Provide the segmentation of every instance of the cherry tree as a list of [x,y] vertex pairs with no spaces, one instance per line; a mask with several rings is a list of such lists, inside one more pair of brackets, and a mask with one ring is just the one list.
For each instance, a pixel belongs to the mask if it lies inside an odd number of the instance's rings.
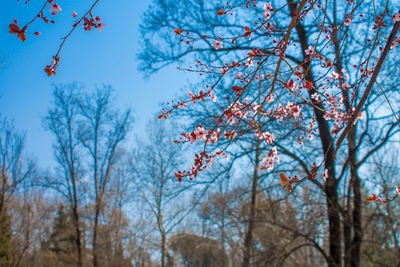
[[[396,54],[388,52],[397,47],[398,16],[395,9],[387,3],[375,5],[374,17],[369,11],[369,6],[364,3],[347,2],[341,5],[335,1],[323,4],[314,2],[261,4],[242,0],[243,5],[229,5],[223,9],[216,9],[216,4],[205,1],[187,1],[183,4],[173,1],[156,1],[155,5],[147,11],[142,27],[144,48],[138,57],[143,60],[142,69],[156,70],[179,59],[183,61],[188,54],[193,54],[198,59],[194,65],[181,69],[198,73],[206,78],[205,89],[197,89],[198,93],[189,92],[189,100],[175,102],[161,114],[159,118],[166,118],[174,111],[185,108],[190,104],[198,104],[209,98],[227,99],[216,112],[209,115],[214,124],[208,126],[195,124],[192,131],[182,134],[181,142],[200,143],[204,147],[189,170],[177,172],[178,179],[196,176],[225,151],[208,152],[217,144],[224,144],[223,140],[240,141],[241,129],[246,128],[269,147],[261,163],[261,168],[267,170],[275,169],[285,156],[297,163],[304,174],[280,174],[280,183],[290,192],[298,184],[308,181],[314,184],[323,191],[326,198],[330,245],[327,261],[330,266],[340,265],[342,244],[344,244],[346,266],[359,265],[359,254],[362,237],[361,216],[361,180],[357,171],[367,162],[368,158],[388,142],[398,131],[398,110],[394,110],[393,99],[397,99],[396,82],[391,83],[390,78],[377,80],[378,72],[384,77],[395,70]],[[168,32],[176,33],[177,39],[172,49],[162,49],[163,45],[151,41],[155,34],[168,44],[172,39]],[[390,198],[373,196],[368,200],[385,202],[398,196],[394,189]],[[345,183],[344,202],[338,197],[339,183]],[[230,87],[231,95],[221,97],[221,88]],[[311,142],[316,136],[321,145]],[[342,237],[341,223],[343,227],[344,241]],[[307,149],[311,143],[314,149]],[[385,58],[387,64],[382,68]]]
[[[106,24],[102,23],[101,17],[93,15],[93,10],[100,0],[97,0],[92,2],[90,7],[84,14],[79,17],[76,11],[72,11],[71,15],[74,19],[71,30],[63,37],[56,54],[52,58],[51,63],[44,68],[44,69],[48,76],[55,75],[61,59],[61,52],[65,43],[78,27],[82,27],[86,31],[90,31],[97,28],[100,32]],[[39,12],[33,15],[31,20],[23,24],[18,25],[19,23],[17,19],[13,19],[13,22],[9,26],[9,33],[14,34],[24,43],[27,39],[27,34],[32,34],[38,36],[42,35],[40,31],[32,32],[29,31],[31,25],[40,19],[45,23],[55,23],[55,17],[61,13],[62,9],[59,3],[61,1],[51,0],[45,0]],[[24,0],[25,4],[29,4],[30,0]]]
[[[188,93],[188,98],[171,102],[158,117],[166,119],[174,112],[195,104],[218,98],[218,89],[223,83],[230,84],[230,95],[225,97],[228,101],[213,116],[214,124],[207,127],[199,124],[194,126],[191,131],[183,133],[176,143],[200,143],[203,149],[195,155],[193,164],[187,170],[178,170],[175,175],[179,181],[187,178],[194,179],[216,159],[227,154],[227,147],[241,136],[237,129],[245,128],[267,146],[259,165],[260,171],[273,171],[285,155],[293,159],[304,169],[301,173],[280,173],[278,183],[289,192],[302,182],[310,181],[323,191],[326,199],[329,234],[329,255],[327,261],[329,266],[341,266],[342,243],[345,244],[345,266],[358,266],[362,236],[361,217],[361,180],[358,174],[360,166],[398,132],[399,125],[398,110],[394,109],[393,98],[386,96],[396,92],[390,81],[379,79],[381,73],[392,69],[395,56],[393,51],[400,42],[397,35],[400,25],[400,12],[391,1],[377,2],[354,1],[350,0],[345,2],[306,0],[268,3],[255,0],[239,0],[224,3],[217,7],[213,3],[186,1],[181,5],[213,12],[211,17],[199,17],[197,21],[211,23],[199,29],[187,28],[181,19],[191,13],[196,13],[194,9],[186,9],[186,14],[178,6],[169,8],[175,13],[174,19],[157,21],[170,32],[163,32],[164,40],[175,41],[178,45],[167,54],[148,47],[139,57],[158,63],[158,68],[182,58],[186,55],[195,52],[201,55],[193,65],[179,69],[198,73],[206,79],[205,87]],[[83,16],[74,23],[72,29],[64,38],[50,65],[46,66],[45,71],[50,76],[55,74],[60,61],[60,52],[65,42],[79,25],[86,30],[104,27],[100,19],[92,14],[93,8],[98,4],[97,0]],[[15,20],[10,26],[10,32],[25,42],[29,27],[38,17],[46,22],[62,10],[56,1],[48,0],[35,18],[20,28]],[[365,108],[372,103],[380,110],[384,104],[387,109],[377,111],[386,122],[376,140],[370,135],[371,109]],[[303,146],[317,136],[320,142],[321,153],[310,160],[297,155],[294,145]],[[337,187],[348,170],[350,174],[346,205],[340,205]],[[373,194],[367,201],[387,202],[395,199],[400,193],[396,188],[388,198]],[[293,127],[290,146],[282,146],[278,141],[289,132],[287,128],[288,121]],[[360,144],[368,139],[371,146],[367,149],[360,149]],[[222,140],[228,140],[228,144],[218,148]],[[346,240],[342,242],[341,223]],[[159,1],[163,6],[169,1]],[[244,267],[250,263],[245,260]]]
[[[205,142],[205,148],[190,170],[177,173],[178,180],[184,176],[197,176],[198,171],[204,169],[213,157],[220,156],[222,152],[209,155],[205,152],[207,143],[216,143],[221,136],[234,139],[235,131],[220,133],[218,125],[230,125],[236,123],[246,123],[260,139],[271,145],[274,140],[274,134],[267,131],[263,132],[249,115],[260,115],[273,117],[279,121],[286,117],[292,117],[298,121],[302,119],[301,107],[294,102],[287,101],[285,106],[283,101],[278,108],[268,110],[265,104],[281,100],[277,96],[278,90],[287,89],[285,93],[302,100],[316,110],[316,116],[309,125],[313,126],[316,120],[319,127],[323,128],[320,121],[321,115],[327,120],[334,120],[333,129],[329,132],[336,137],[335,150],[332,141],[329,150],[335,158],[338,149],[353,126],[361,116],[361,111],[376,80],[390,49],[396,48],[400,41],[396,34],[399,28],[400,12],[390,12],[388,0],[381,13],[374,9],[375,20],[372,28],[374,32],[373,39],[366,40],[371,44],[366,47],[369,51],[362,62],[354,67],[359,69],[362,74],[351,86],[346,80],[350,78],[349,74],[345,74],[345,69],[339,69],[340,61],[337,55],[329,59],[323,53],[336,42],[340,34],[347,34],[355,16],[364,17],[362,2],[347,1],[345,20],[338,26],[335,16],[333,24],[328,17],[329,3],[323,5],[316,1],[288,2],[275,8],[269,3],[258,4],[256,0],[233,3],[228,2],[215,13],[219,16],[232,16],[243,9],[256,8],[262,4],[263,10],[257,20],[232,36],[212,36],[195,33],[178,28],[174,29],[175,34],[193,50],[197,40],[206,40],[215,50],[224,49],[224,43],[228,43],[233,51],[244,38],[251,40],[252,36],[262,34],[268,36],[272,41],[272,46],[264,49],[255,48],[236,61],[219,64],[198,61],[195,70],[191,67],[188,71],[196,71],[202,74],[220,74],[216,82],[205,87],[209,88],[196,94],[189,92],[190,99],[173,104],[171,109],[164,109],[159,118],[166,118],[173,110],[183,108],[190,102],[195,103],[208,97],[216,99],[213,89],[229,71],[235,71],[239,85],[232,86],[232,90],[237,95],[231,99],[231,105],[225,107],[216,126],[207,130],[200,126],[190,133],[183,134],[182,142],[201,140]],[[96,27],[100,32],[105,25],[101,22],[101,18],[92,14],[93,10],[100,0],[96,0],[80,18],[75,20],[70,32],[64,37],[51,64],[46,66],[45,70],[48,76],[54,75],[59,64],[61,51],[65,42],[78,26],[82,26],[87,32]],[[53,19],[62,9],[59,3],[53,0],[45,0],[41,9],[31,20],[20,27],[16,18],[9,26],[11,34],[16,34],[21,41],[26,42],[29,26],[39,18],[46,23],[56,23]],[[291,35],[295,28],[300,38],[307,39],[301,45],[304,62],[298,62],[288,54],[292,46],[296,46]],[[254,81],[259,87],[266,86],[262,93],[267,93],[261,103],[256,103],[244,97],[247,90]],[[306,38],[302,22],[307,23],[310,19],[316,21],[320,30],[315,37],[315,44]],[[274,164],[279,158],[274,147],[263,161],[261,168],[272,169]],[[287,25],[278,25],[274,20],[286,7],[290,7],[291,19]],[[351,99],[333,97],[329,91],[335,88],[346,90],[354,89]],[[325,69],[318,77],[311,77],[310,67],[314,63]],[[368,83],[359,102],[354,104],[355,96],[359,94],[360,86],[369,79]],[[282,182],[288,189],[299,179],[289,180],[282,177]],[[268,64],[273,64],[273,73],[262,74],[263,67]],[[302,97],[302,89],[309,92],[311,99],[307,100]],[[386,30],[387,17],[391,17],[391,31]],[[280,78],[283,72],[290,72],[289,78],[285,77]],[[288,59],[300,64],[295,67]],[[77,14],[74,10],[72,16],[77,19]],[[351,105],[345,105],[346,100],[350,100]],[[40,37],[41,32],[31,33]],[[312,133],[312,127],[304,130]],[[321,86],[324,92],[316,91]],[[336,66],[337,72],[330,71]],[[317,45],[323,46],[316,50]],[[336,1],[333,6],[336,10]],[[327,75],[331,76],[324,81]]]

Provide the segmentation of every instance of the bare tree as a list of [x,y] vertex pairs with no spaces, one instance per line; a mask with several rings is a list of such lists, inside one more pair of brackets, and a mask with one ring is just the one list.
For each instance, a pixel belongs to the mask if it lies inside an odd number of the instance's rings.
[[92,175],[92,179],[94,196],[94,211],[92,240],[93,250],[93,266],[99,266],[97,244],[99,220],[104,210],[104,199],[105,195],[110,188],[108,187],[115,167],[115,164],[119,157],[118,153],[122,142],[126,137],[131,125],[132,118],[130,109],[120,113],[117,110],[113,109],[111,96],[112,88],[105,85],[102,89],[97,89],[94,94],[84,96],[79,103],[79,110],[81,117],[79,124],[78,136],[88,158],[86,171]]
[[73,222],[75,230],[75,239],[77,254],[77,266],[81,267],[83,264],[83,258],[82,237],[81,222],[79,210],[81,201],[80,196],[80,183],[82,179],[82,165],[79,150],[78,152],[79,141],[77,137],[79,108],[78,103],[78,91],[83,88],[78,88],[75,84],[55,86],[53,93],[53,105],[44,119],[44,126],[55,136],[55,141],[53,145],[54,153],[59,170],[56,177],[47,177],[46,185],[47,185],[61,193],[67,200],[73,216]]
[[[116,162],[119,157],[118,153],[121,143],[126,137],[131,124],[131,113],[129,109],[121,113],[112,106],[111,87],[105,86],[96,90],[92,95],[80,92],[82,89],[75,84],[56,87],[54,91],[54,107],[50,110],[45,120],[47,128],[55,135],[56,141],[54,146],[56,159],[62,173],[62,178],[51,181],[50,185],[65,196],[70,202],[76,230],[76,245],[78,252],[78,266],[82,265],[83,250],[81,239],[82,231],[80,227],[80,220],[79,207],[84,201],[89,201],[89,207],[93,207],[93,218],[90,210],[90,216],[93,220],[92,237],[92,258],[94,267],[99,265],[98,258],[97,243],[100,218],[104,211],[104,198],[109,189],[109,185]],[[88,192],[85,200],[83,192]],[[94,196],[91,200],[89,196]]]
[[161,254],[161,266],[165,267],[168,252],[167,247],[167,236],[176,226],[180,224],[190,211],[185,203],[190,203],[190,200],[182,201],[185,197],[185,191],[194,184],[179,183],[174,175],[174,173],[182,163],[184,154],[181,147],[173,142],[173,128],[168,126],[162,121],[152,121],[148,126],[147,130],[149,138],[147,142],[138,142],[138,148],[134,154],[133,167],[136,175],[135,179],[138,191],[145,204],[149,209],[155,220],[156,228],[160,236],[160,240],[158,244]]
[[23,134],[15,130],[12,124],[6,119],[0,117],[0,216],[6,213],[7,202],[13,195],[17,189],[22,183],[33,175],[35,170],[35,166],[33,162],[25,157],[24,152],[24,146],[25,138]]
[[12,218],[9,213],[9,210],[13,204],[12,201],[16,196],[17,190],[23,186],[25,182],[31,183],[35,177],[35,166],[33,162],[24,155],[24,134],[19,132],[13,127],[12,123],[5,118],[0,117],[0,237],[1,241],[0,248],[0,264],[11,266],[18,266],[21,258],[29,246],[29,242],[24,242],[23,246],[13,246],[12,227]]

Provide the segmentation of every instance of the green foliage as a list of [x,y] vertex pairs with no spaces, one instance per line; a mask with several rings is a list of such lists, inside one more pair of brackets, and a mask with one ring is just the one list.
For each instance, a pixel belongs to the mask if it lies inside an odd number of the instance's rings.
[[63,266],[67,267],[71,266],[76,266],[77,262],[77,251],[75,243],[75,229],[73,226],[72,216],[64,211],[64,207],[61,205],[58,211],[58,216],[54,220],[53,232],[50,236],[49,240],[42,245],[43,261],[43,266]]

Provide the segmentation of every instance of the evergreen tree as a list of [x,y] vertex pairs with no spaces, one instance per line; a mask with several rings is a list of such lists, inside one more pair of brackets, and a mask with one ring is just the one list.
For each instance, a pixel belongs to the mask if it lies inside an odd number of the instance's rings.
[[43,250],[45,259],[43,263],[46,266],[76,266],[77,262],[76,248],[75,241],[75,232],[72,220],[72,216],[64,211],[64,206],[60,205],[58,212],[58,216],[54,220],[53,232],[50,236],[49,240],[42,245]]
[[10,227],[10,218],[5,212],[2,214],[0,214],[0,267],[7,266],[7,267],[15,265],[14,264],[14,247],[12,241],[12,233]]

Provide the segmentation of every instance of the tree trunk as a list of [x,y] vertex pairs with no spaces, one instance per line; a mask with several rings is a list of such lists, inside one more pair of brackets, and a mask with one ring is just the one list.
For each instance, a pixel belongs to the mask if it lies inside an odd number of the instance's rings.
[[2,191],[0,194],[0,217],[3,216],[3,210],[5,210],[4,207],[5,205],[4,201],[5,203],[4,198],[4,194]]
[[[222,219],[221,228],[221,248],[223,252],[224,256],[226,254],[225,245],[225,215],[224,215]],[[222,266],[226,266],[227,264],[227,262],[225,262],[225,258],[223,258],[222,262]]]
[[161,239],[161,267],[165,267],[166,265],[166,233],[164,232],[162,232]]
[[160,200],[157,204],[158,213],[157,214],[157,221],[158,229],[161,235],[161,241],[160,245],[161,255],[161,267],[165,267],[166,265],[166,233],[163,224],[163,217],[161,213],[161,202]]
[[[346,214],[344,220],[344,230],[345,252],[345,267],[358,267],[360,263],[360,252],[362,237],[361,218],[362,214],[361,211],[362,207],[361,196],[361,182],[357,172],[356,143],[356,128],[354,125],[349,131],[347,138],[348,142],[348,158],[350,170],[350,188],[353,192],[353,206],[350,205],[351,197],[349,193],[348,198],[348,206],[346,210]],[[335,34],[333,36],[332,41],[334,45],[336,60],[335,66],[338,73],[340,73],[343,68],[340,52],[340,42]],[[342,88],[342,95],[344,104],[347,112],[351,113],[351,107],[350,105],[348,91]],[[353,210],[352,214],[354,219],[351,223],[351,207]],[[352,235],[351,226],[353,226],[353,239],[352,241]],[[344,83],[343,78],[340,83]]]
[[261,141],[257,140],[256,149],[255,161],[254,165],[254,169],[252,181],[251,195],[250,210],[249,216],[247,233],[246,234],[244,244],[244,255],[242,267],[248,267],[250,266],[250,262],[252,243],[253,236],[254,224],[256,213],[256,199],[257,195],[258,175],[259,164],[260,150],[260,142]]
[[93,260],[93,266],[96,267],[98,266],[98,261],[97,244],[98,226],[99,215],[100,213],[100,209],[99,205],[100,205],[98,198],[96,201],[95,214],[93,232],[92,242],[93,248],[92,254]]
[[[325,183],[324,191],[326,196],[327,206],[328,219],[329,225],[328,224],[329,232],[329,249],[330,255],[328,265],[330,267],[341,267],[341,240],[340,219],[340,215],[338,205],[337,188],[337,184],[332,175],[330,175]],[[329,168],[328,171],[329,174]]]
[[[327,209],[329,225],[328,224],[329,232],[329,251],[330,253],[328,265],[330,267],[341,267],[341,246],[340,211],[337,193],[337,181],[335,178],[335,164],[333,152],[334,152],[333,140],[330,134],[329,126],[324,116],[324,107],[313,99],[312,102],[315,116],[318,124],[319,134],[325,158],[325,167],[328,171],[328,178],[324,185],[324,190],[327,203]],[[313,77],[310,62],[304,61],[307,57],[305,50],[309,47],[306,32],[302,24],[298,22],[295,27],[297,32],[303,53],[303,64],[305,72],[304,77],[306,82],[313,82]],[[296,16],[296,3],[292,3],[288,1],[292,18]],[[310,96],[316,93],[316,89],[313,87],[308,91]]]
[[351,210],[346,210],[343,219],[343,224],[344,252],[344,266],[346,267],[350,267],[351,265],[351,259],[352,233],[351,235],[352,225],[351,220],[349,215],[350,211]]
[[361,182],[359,177],[355,175],[355,179],[353,185],[354,198],[353,203],[353,225],[354,233],[352,245],[351,256],[352,261],[351,262],[351,267],[356,267],[360,266],[360,254],[362,238],[362,226],[361,222],[362,212],[361,189]]
[[73,207],[73,217],[75,229],[76,236],[75,239],[76,246],[78,257],[78,261],[77,265],[78,267],[82,267],[82,257],[81,238],[81,233],[79,223],[79,216],[77,206],[77,204],[74,204]]

